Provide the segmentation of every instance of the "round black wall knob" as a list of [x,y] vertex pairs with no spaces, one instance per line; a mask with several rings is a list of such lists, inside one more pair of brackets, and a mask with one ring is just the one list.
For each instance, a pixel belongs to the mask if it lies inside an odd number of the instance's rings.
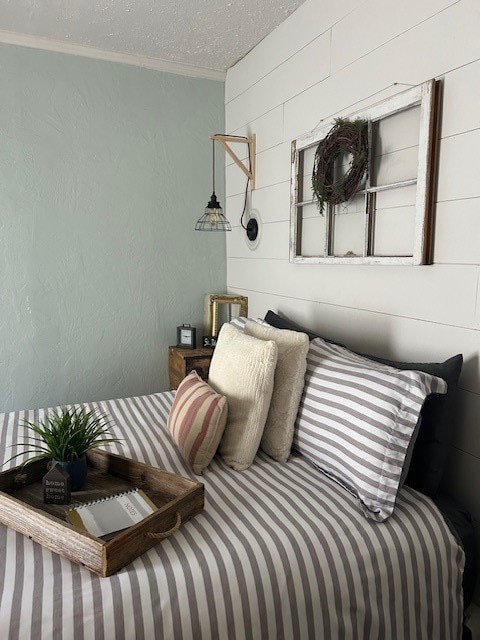
[[256,240],[258,233],[258,223],[256,219],[251,217],[247,224],[246,231],[248,239],[252,242]]

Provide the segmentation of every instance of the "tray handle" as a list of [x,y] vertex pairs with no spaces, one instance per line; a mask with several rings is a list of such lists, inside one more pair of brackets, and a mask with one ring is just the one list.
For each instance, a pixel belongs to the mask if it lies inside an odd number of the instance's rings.
[[172,528],[166,531],[162,532],[147,532],[146,535],[147,537],[155,539],[160,540],[164,539],[175,533],[180,527],[182,523],[181,518],[181,514],[177,511],[176,517],[176,521]]

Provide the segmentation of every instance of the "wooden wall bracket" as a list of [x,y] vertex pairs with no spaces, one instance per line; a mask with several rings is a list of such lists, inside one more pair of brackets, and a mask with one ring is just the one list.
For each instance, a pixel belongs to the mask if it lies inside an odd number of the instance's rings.
[[[251,190],[255,190],[256,153],[256,134],[252,134],[248,137],[228,135],[224,134],[213,134],[210,139],[217,141],[230,156],[248,178],[250,182]],[[248,144],[249,160],[249,166],[247,167],[241,159],[237,155],[229,145],[229,143]]]

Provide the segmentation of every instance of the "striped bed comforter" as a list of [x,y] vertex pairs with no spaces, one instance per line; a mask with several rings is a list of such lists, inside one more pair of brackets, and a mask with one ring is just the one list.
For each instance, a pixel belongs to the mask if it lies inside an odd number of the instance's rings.
[[[206,498],[205,510],[168,538],[110,578],[102,579],[0,524],[0,639],[116,640],[165,639],[343,639],[362,640],[454,639],[461,638],[463,554],[431,500],[408,488],[401,490],[394,515],[385,524],[365,520],[354,497],[296,454],[285,464],[277,463],[260,453],[250,469],[237,473],[216,458],[203,476]],[[165,393],[93,404],[113,419],[115,435],[125,439],[122,447],[113,446],[111,450],[188,477],[194,477],[178,454],[165,426],[174,393]],[[43,411],[0,414],[0,461],[16,453],[10,446],[23,436],[22,420],[42,420]]]

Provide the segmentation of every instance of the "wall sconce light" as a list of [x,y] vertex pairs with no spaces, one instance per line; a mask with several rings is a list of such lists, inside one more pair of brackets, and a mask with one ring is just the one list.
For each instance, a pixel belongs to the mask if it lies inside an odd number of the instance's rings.
[[212,136],[212,178],[213,188],[211,196],[204,213],[196,223],[195,230],[200,231],[231,231],[231,226],[229,221],[224,215],[220,204],[215,193],[215,142]]
[[[201,231],[231,231],[231,224],[225,216],[215,194],[215,141],[219,142],[222,147],[231,157],[247,177],[244,206],[240,221],[241,225],[246,231],[249,240],[253,241],[257,238],[258,232],[258,224],[256,219],[250,219],[245,227],[243,220],[246,209],[248,189],[250,184],[252,191],[255,187],[255,180],[256,138],[255,133],[249,137],[220,134],[215,134],[211,136],[212,142],[212,158],[213,192],[209,202],[203,214],[196,224],[195,229]],[[231,142],[236,143],[248,144],[248,167],[239,159],[237,155],[229,145]]]

